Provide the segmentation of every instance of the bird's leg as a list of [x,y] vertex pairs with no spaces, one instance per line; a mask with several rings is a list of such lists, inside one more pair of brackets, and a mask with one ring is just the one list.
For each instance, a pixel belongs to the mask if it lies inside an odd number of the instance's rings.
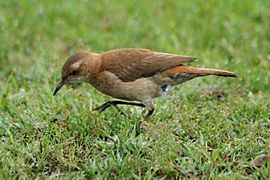
[[124,115],[124,113],[120,110],[121,109],[116,106],[119,105],[132,105],[141,107],[145,107],[146,106],[142,103],[130,102],[121,101],[117,100],[112,100],[114,101],[108,101],[100,106],[99,106],[93,110],[97,111],[101,111],[101,112],[105,110],[112,105],[120,112],[120,114]]
[[120,114],[121,115],[127,116],[126,115],[116,104],[112,104],[118,111]]
[[101,111],[101,112],[105,110],[110,106],[111,106],[111,105],[110,101],[107,101],[107,102],[95,108],[94,111]]
[[151,100],[147,101],[144,102],[145,107],[149,110],[148,111],[141,119],[137,124],[136,127],[136,136],[140,134],[140,127],[143,122],[150,116],[153,114],[154,110],[155,110],[154,105],[153,105]]

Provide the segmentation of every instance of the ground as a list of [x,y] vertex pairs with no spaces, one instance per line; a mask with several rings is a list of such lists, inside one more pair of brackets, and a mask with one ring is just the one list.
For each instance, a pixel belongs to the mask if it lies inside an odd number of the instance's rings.
[[[208,1],[200,0],[114,1],[107,0],[97,1],[54,1],[0,0],[0,158],[0,178],[5,180],[9,177],[26,179],[31,178],[76,178],[80,179],[95,177],[128,178],[171,178],[175,177],[198,178],[259,178],[266,179],[270,177],[270,70],[270,0],[246,0]],[[192,66],[226,69],[236,73],[239,78],[207,77],[195,79],[172,89],[164,96],[155,100],[156,110],[139,136],[135,136],[134,127],[145,110],[133,107],[120,107],[128,116],[121,116],[114,107],[103,113],[91,111],[94,107],[112,99],[98,92],[88,84],[68,86],[63,88],[55,98],[51,95],[61,76],[61,67],[68,56],[78,51],[85,50],[100,52],[121,47],[140,47],[165,52],[195,56],[199,59]]]

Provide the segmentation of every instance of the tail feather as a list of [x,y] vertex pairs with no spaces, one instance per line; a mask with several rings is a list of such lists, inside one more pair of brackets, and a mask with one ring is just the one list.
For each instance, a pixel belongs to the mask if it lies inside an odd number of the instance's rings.
[[176,66],[178,67],[171,68],[166,71],[171,75],[188,74],[194,75],[197,76],[201,76],[212,75],[228,77],[236,77],[238,76],[234,73],[229,71],[215,69],[203,68],[195,68],[188,66]]

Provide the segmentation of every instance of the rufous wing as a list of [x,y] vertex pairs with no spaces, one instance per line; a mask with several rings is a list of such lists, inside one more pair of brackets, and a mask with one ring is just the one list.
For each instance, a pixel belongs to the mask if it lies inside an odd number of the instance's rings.
[[163,71],[170,68],[181,65],[188,62],[194,61],[196,58],[188,56],[185,56],[165,53],[157,52],[145,49],[133,48],[128,48],[126,49],[118,49],[106,52],[102,54],[102,65],[101,70],[106,71],[113,73],[121,79],[122,81],[127,82],[133,81],[139,78],[151,76],[155,74]]

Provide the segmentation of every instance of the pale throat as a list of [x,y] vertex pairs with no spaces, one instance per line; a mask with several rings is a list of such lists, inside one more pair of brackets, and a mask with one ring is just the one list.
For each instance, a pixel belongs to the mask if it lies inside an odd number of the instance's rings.
[[90,80],[88,76],[77,76],[72,78],[68,81],[71,83],[78,82],[85,82],[89,83],[90,81]]

